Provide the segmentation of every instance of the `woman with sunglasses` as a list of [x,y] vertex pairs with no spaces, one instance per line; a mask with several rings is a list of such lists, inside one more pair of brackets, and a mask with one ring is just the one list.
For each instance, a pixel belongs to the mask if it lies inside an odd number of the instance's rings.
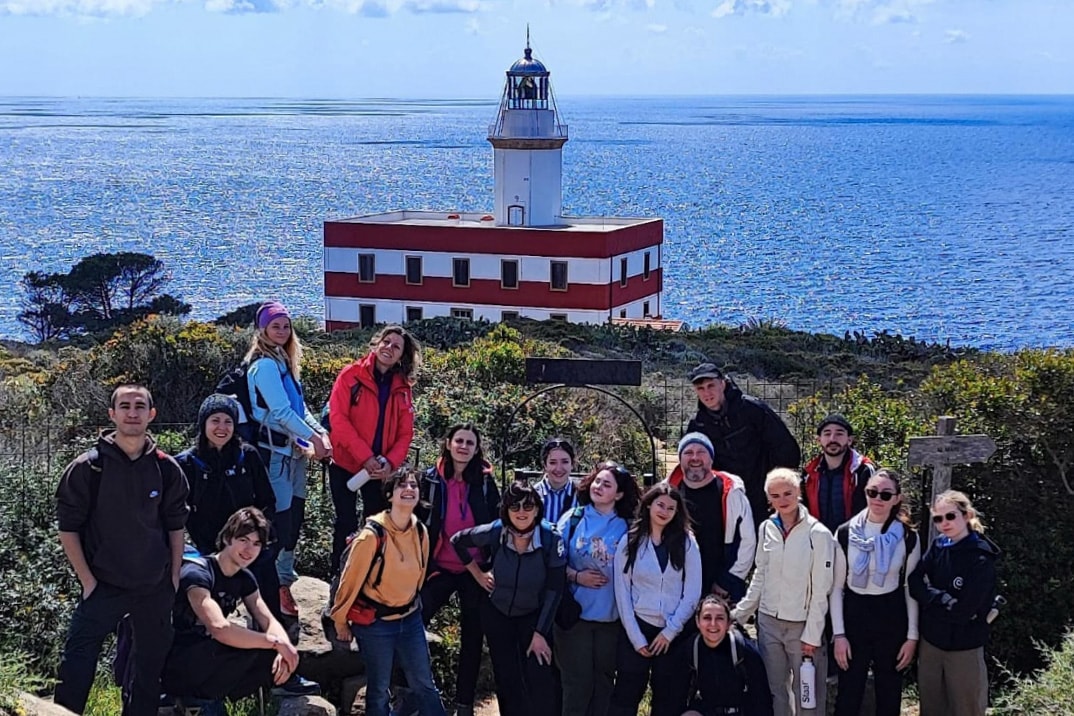
[[931,509],[933,523],[940,532],[908,580],[911,594],[920,604],[919,696],[921,716],[984,716],[988,701],[988,681],[983,648],[990,634],[987,615],[992,606],[996,588],[995,563],[1000,553],[1000,549],[983,535],[984,527],[969,498],[962,492],[949,490],[938,495]]
[[[472,423],[461,423],[450,427],[444,439],[439,459],[422,477],[422,512],[429,530],[432,557],[422,595],[423,618],[427,625],[453,594],[457,594],[460,613],[460,653],[455,686],[456,716],[472,716],[482,651],[481,607],[487,594],[470,576],[465,565],[458,557],[450,539],[457,532],[494,521],[499,513],[500,497],[490,465],[484,458],[480,432]],[[489,564],[488,550],[473,548],[469,555],[483,568]]]
[[[463,530],[450,538],[459,559],[489,596],[482,604],[482,622],[492,662],[500,716],[548,716],[556,712],[556,684],[550,643],[553,622],[564,586],[566,562],[562,540],[549,523],[541,519],[543,505],[539,494],[525,481],[516,481],[508,487],[501,500],[500,519],[488,524]],[[488,549],[491,554],[491,568],[485,569],[473,558],[471,549]]]
[[613,583],[614,561],[617,545],[627,532],[628,520],[633,518],[639,498],[638,487],[629,471],[611,460],[597,465],[578,485],[578,506],[562,516],[557,529],[564,538],[568,562],[566,571],[569,590],[581,608],[579,621],[568,629],[555,628],[555,654],[563,688],[563,716],[603,716],[607,711],[614,683],[619,620]]
[[[759,647],[764,661],[776,716],[790,716],[807,713],[824,714],[826,710],[827,655],[823,635],[829,595],[832,585],[835,542],[827,528],[809,513],[800,500],[801,474],[790,468],[776,468],[767,474],[764,489],[774,514],[760,524],[754,571],[745,598],[732,610],[732,618],[740,623],[756,612]],[[816,709],[802,709],[799,700],[802,664],[806,658],[812,659],[815,670]]]
[[685,708],[690,676],[676,662],[678,639],[692,618],[702,590],[702,566],[699,548],[691,530],[686,505],[680,491],[664,481],[646,490],[627,535],[620,540],[615,557],[615,592],[621,623],[617,652],[617,675],[608,716],[636,716],[647,685],[652,682],[651,716],[679,716]]
[[380,482],[390,509],[371,517],[368,524],[355,537],[346,561],[341,570],[339,585],[330,614],[339,639],[345,643],[355,637],[365,663],[366,686],[366,715],[389,716],[389,689],[393,665],[401,667],[410,690],[409,697],[421,716],[446,716],[432,676],[431,662],[419,605],[419,592],[425,578],[429,552],[429,543],[425,527],[413,513],[420,499],[419,474],[404,468]]
[[834,635],[834,656],[839,669],[839,685],[835,708],[835,716],[856,716],[860,711],[870,667],[874,673],[876,716],[898,716],[901,710],[902,674],[914,657],[918,639],[918,606],[906,587],[906,575],[915,569],[920,559],[917,534],[910,524],[909,511],[901,493],[901,478],[894,470],[880,469],[867,481],[864,492],[868,506],[836,530],[837,544],[833,590],[829,601]]

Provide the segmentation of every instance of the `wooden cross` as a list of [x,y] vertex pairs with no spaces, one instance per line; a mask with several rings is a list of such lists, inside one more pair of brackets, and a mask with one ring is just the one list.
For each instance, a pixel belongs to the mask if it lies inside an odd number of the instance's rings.
[[[915,437],[909,438],[908,466],[926,466],[932,468],[932,487],[929,507],[933,504],[937,496],[951,487],[952,466],[957,465],[986,462],[996,450],[995,442],[987,435],[955,435],[956,418],[949,416],[938,417],[936,436]],[[937,535],[935,527],[930,521],[929,542],[921,547],[923,552]]]

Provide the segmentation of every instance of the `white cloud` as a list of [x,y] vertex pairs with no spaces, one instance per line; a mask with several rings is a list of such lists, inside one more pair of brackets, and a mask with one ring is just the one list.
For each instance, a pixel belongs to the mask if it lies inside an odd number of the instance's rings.
[[407,0],[402,6],[414,14],[445,14],[462,13],[466,14],[478,12],[481,8],[480,0]]
[[872,25],[878,25],[904,23],[912,24],[918,22],[916,17],[907,7],[883,6],[878,6],[873,10]]
[[646,30],[651,33],[657,34],[661,34],[666,32],[668,28],[667,25],[659,24],[650,24],[646,26]]
[[205,5],[205,9],[212,12],[220,12],[232,14],[259,13],[275,12],[281,9],[273,0],[206,0]]
[[944,42],[948,44],[962,43],[967,41],[969,35],[964,31],[960,29],[954,29],[945,31]]
[[750,13],[779,17],[786,15],[791,6],[791,0],[723,0],[711,13],[712,17],[720,18],[732,15],[742,15]]
[[479,35],[481,28],[480,24],[477,18],[469,18],[465,24],[464,30],[467,34],[474,35]]
[[23,15],[48,15],[100,17],[107,16],[141,16],[149,12],[154,6],[167,0],[0,0],[0,14]]

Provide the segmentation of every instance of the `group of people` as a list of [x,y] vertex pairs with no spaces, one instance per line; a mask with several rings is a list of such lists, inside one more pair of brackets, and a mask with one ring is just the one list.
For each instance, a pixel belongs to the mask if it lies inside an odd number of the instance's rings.
[[[316,687],[297,676],[298,655],[280,622],[296,616],[294,554],[304,516],[306,460],[327,460],[335,517],[331,563],[338,585],[328,613],[339,640],[356,643],[366,663],[366,714],[445,715],[425,636],[430,621],[454,594],[459,608],[460,649],[454,687],[456,716],[472,715],[485,643],[502,716],[594,716],[636,714],[649,686],[651,716],[824,713],[830,658],[838,681],[836,714],[858,714],[869,672],[874,673],[878,715],[899,714],[903,672],[917,655],[922,714],[983,714],[988,697],[984,658],[999,550],[988,539],[967,496],[953,491],[938,496],[930,511],[940,535],[924,551],[904,501],[900,476],[854,451],[852,425],[840,415],[829,415],[817,429],[819,454],[800,471],[801,449],[774,410],[743,392],[712,363],[691,371],[699,409],[678,445],[678,464],[668,477],[641,493],[636,477],[615,461],[600,462],[578,480],[575,448],[566,438],[548,439],[541,448],[542,478],[509,483],[501,493],[475,424],[460,423],[447,430],[437,462],[422,472],[406,465],[414,430],[412,389],[421,365],[421,345],[401,326],[387,326],[373,337],[369,352],[341,372],[331,390],[326,421],[313,414],[302,395],[300,346],[284,306],[269,302],[258,311],[256,333],[245,363],[249,403],[214,393],[200,407],[195,446],[173,458],[158,450],[147,430],[155,412],[149,390],[133,384],[115,389],[108,414],[117,428],[67,467],[57,492],[61,544],[83,588],[64,649],[55,701],[80,714],[84,709],[103,641],[122,620],[131,636],[131,656],[123,678],[125,715],[155,714],[162,691],[205,714],[222,713],[222,702],[273,684],[297,694]],[[250,617],[249,629],[227,619],[241,601]],[[756,618],[756,642],[738,625]]]

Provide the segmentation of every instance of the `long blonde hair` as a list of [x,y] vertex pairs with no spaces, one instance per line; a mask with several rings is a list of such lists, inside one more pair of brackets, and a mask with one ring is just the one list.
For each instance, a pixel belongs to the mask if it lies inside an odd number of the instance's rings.
[[953,490],[948,490],[938,495],[933,503],[933,508],[941,502],[948,502],[954,505],[966,518],[969,529],[980,534],[984,533],[985,527],[980,518],[981,516],[976,510],[968,496],[964,492]]
[[284,361],[289,371],[296,382],[300,382],[301,364],[303,349],[292,324],[290,337],[284,346],[277,346],[267,338],[263,329],[258,328],[255,332],[249,349],[244,359],[246,363],[250,363],[257,359],[265,357],[278,359]]

